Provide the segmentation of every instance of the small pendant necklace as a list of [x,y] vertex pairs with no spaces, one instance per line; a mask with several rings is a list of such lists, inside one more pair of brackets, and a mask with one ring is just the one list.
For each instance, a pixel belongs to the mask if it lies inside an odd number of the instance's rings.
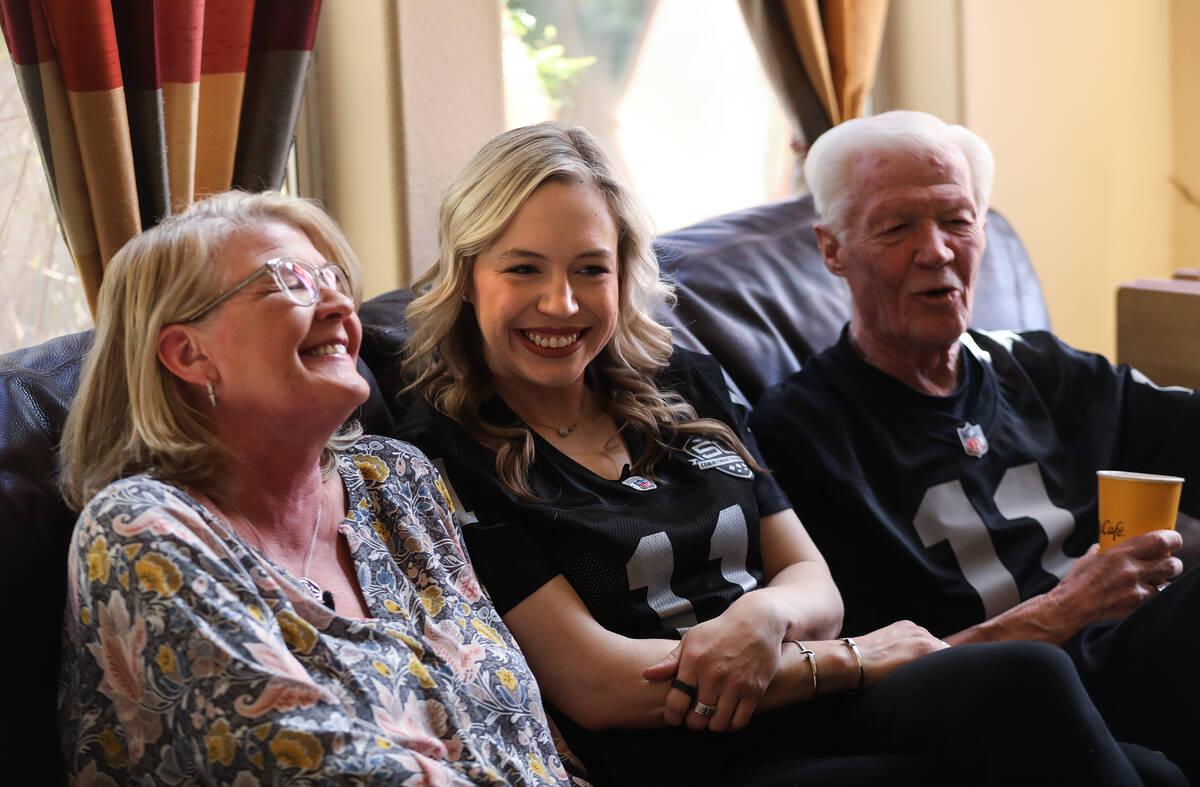
[[573,432],[579,425],[581,419],[577,418],[575,422],[568,426],[557,427],[532,421],[528,421],[529,425],[537,426],[555,431],[559,437],[565,438]]
[[581,422],[585,402],[581,400],[579,412],[574,422],[567,426],[556,426],[538,422],[528,419],[523,419],[530,425],[552,430],[561,438],[565,438],[577,429]]
[[[319,500],[318,509],[303,570],[303,575],[295,579],[302,585],[318,600],[323,602],[332,609],[332,594],[325,591],[313,580],[309,576],[316,541],[323,511],[323,500]],[[235,505],[230,504],[255,535],[259,543],[259,548],[265,556],[269,554],[261,534],[244,513]]]

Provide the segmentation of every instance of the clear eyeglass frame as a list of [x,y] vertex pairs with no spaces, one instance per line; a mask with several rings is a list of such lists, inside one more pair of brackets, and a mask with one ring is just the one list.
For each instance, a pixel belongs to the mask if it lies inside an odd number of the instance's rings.
[[298,306],[306,307],[314,305],[320,298],[321,286],[328,287],[345,296],[353,298],[351,283],[345,270],[338,263],[328,262],[318,268],[310,264],[290,258],[274,258],[267,261],[258,269],[178,323],[182,324],[195,322],[202,319],[227,300],[264,275],[271,275],[280,291]]

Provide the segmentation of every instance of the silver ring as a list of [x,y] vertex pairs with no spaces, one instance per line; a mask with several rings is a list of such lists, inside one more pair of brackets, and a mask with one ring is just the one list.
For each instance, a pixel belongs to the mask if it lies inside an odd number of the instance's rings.
[[691,711],[703,717],[708,717],[714,715],[717,711],[717,706],[706,704],[696,699],[691,707]]
[[1157,592],[1161,593],[1167,586],[1166,582],[1163,584],[1157,585],[1156,588]]

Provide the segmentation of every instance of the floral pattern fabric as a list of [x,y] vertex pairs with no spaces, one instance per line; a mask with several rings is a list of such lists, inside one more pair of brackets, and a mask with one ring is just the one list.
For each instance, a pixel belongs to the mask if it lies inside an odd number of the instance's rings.
[[339,532],[349,543],[360,587],[373,619],[347,619],[326,608],[184,491],[147,475],[113,483],[91,501],[77,522],[69,558],[69,587],[59,712],[61,738],[73,784],[154,784],[381,783],[411,785],[474,784],[566,784],[568,777],[554,749],[535,679],[510,634],[481,589],[463,548],[459,527],[438,473],[421,453],[406,443],[368,436],[338,459],[338,472],[348,492],[350,511]]

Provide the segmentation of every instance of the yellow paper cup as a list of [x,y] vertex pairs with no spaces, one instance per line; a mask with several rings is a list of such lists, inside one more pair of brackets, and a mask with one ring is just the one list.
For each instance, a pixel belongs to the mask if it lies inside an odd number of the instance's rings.
[[1120,471],[1098,470],[1099,542],[1102,551],[1130,537],[1155,530],[1174,529],[1184,479],[1176,476],[1155,475]]

